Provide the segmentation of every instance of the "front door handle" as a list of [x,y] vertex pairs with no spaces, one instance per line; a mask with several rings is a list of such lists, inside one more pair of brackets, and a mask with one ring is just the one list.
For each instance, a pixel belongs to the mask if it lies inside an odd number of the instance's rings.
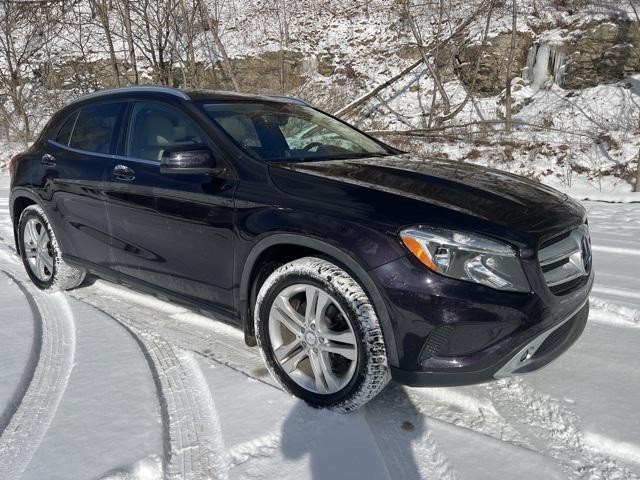
[[135,171],[127,166],[119,164],[115,166],[112,172],[113,177],[119,180],[127,181],[131,181],[135,179]]
[[49,154],[44,154],[41,159],[41,164],[46,167],[55,167],[56,165],[56,161],[55,157]]

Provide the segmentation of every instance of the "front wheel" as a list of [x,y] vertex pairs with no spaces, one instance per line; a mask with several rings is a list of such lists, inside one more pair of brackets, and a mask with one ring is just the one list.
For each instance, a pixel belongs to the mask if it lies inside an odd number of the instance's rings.
[[268,368],[273,376],[286,390],[304,400],[312,406],[346,412],[354,410],[367,402],[381,391],[390,379],[384,340],[377,316],[371,302],[362,288],[346,271],[331,262],[319,258],[307,257],[289,263],[275,270],[262,285],[258,294],[254,314],[256,338]]

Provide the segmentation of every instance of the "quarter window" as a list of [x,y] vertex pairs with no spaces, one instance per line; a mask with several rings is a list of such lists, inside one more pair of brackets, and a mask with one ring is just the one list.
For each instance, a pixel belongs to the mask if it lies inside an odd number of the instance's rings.
[[106,154],[113,153],[113,144],[116,121],[122,107],[122,103],[111,103],[107,104],[97,105],[82,109],[79,114],[70,141],[70,146],[79,149],[93,152]]
[[165,150],[173,148],[199,146],[204,146],[203,136],[201,131],[191,119],[183,113],[169,106],[156,103],[145,103],[141,102],[135,104],[132,112],[127,143],[127,154],[132,157],[149,160],[160,161]]
[[60,129],[57,134],[54,141],[63,145],[68,146],[70,138],[75,122],[77,116],[77,112],[75,112],[69,116]]

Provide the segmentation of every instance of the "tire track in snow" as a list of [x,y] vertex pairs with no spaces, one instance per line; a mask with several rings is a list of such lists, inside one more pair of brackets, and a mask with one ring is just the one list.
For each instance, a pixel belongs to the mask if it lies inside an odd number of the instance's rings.
[[261,358],[256,349],[246,346],[241,331],[237,328],[210,317],[196,313],[184,307],[164,301],[150,295],[139,293],[98,279],[94,285],[85,287],[69,292],[73,297],[91,305],[98,306],[106,312],[118,313],[123,315],[128,323],[138,330],[155,332],[185,350],[192,351],[208,359],[219,363],[257,380],[281,389],[268,373]]
[[228,456],[225,450],[222,432],[216,408],[205,379],[192,353],[172,346],[164,338],[149,331],[144,331],[135,326],[123,315],[116,313],[112,314],[101,307],[83,300],[124,327],[138,343],[147,360],[155,382],[159,400],[164,434],[164,449],[162,461],[165,480],[223,480],[228,478],[229,464]]
[[26,373],[23,379],[29,385],[23,384],[24,394],[8,422],[3,426],[0,438],[0,478],[13,479],[19,478],[27,468],[46,433],[55,415],[68,383],[73,367],[75,355],[75,327],[73,314],[64,295],[60,293],[52,294],[36,293],[35,295],[18,279],[20,275],[12,265],[7,273],[35,304],[39,313],[40,328],[35,331],[36,339],[33,355],[37,355],[37,362],[33,369],[32,374]]
[[614,478],[620,480],[630,480],[638,478],[635,474],[586,442],[580,427],[580,418],[547,395],[540,394],[526,383],[522,378],[513,378],[491,383],[484,386],[499,413],[526,438],[536,451],[556,460],[571,479],[588,478]]

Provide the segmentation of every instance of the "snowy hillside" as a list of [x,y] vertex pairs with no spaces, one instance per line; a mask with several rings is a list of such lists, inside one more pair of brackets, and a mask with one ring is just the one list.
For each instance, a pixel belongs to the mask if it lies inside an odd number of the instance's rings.
[[[401,148],[510,170],[588,198],[630,193],[635,186],[640,145],[640,20],[637,0],[622,2],[599,1],[524,0],[511,9],[511,2],[479,0],[450,2],[309,0],[268,2],[263,0],[119,0],[84,0],[71,3],[2,3],[4,41],[0,41],[0,135],[4,138],[0,164],[34,138],[51,113],[76,95],[96,89],[139,82],[191,87],[278,93],[300,96],[373,132]],[[507,78],[511,79],[511,96],[506,96]],[[508,125],[507,109],[512,113],[512,127]]]

